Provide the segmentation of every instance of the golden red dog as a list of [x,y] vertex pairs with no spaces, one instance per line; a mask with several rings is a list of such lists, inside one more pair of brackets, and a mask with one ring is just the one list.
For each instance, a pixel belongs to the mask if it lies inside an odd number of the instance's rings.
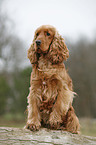
[[72,102],[74,97],[74,94],[72,86],[72,81],[67,72],[65,68],[65,66],[63,62],[65,60],[69,57],[69,52],[66,46],[63,38],[62,38],[54,27],[49,25],[43,25],[36,30],[33,42],[31,46],[28,51],[28,57],[30,60],[33,69],[31,75],[30,87],[30,91],[28,97],[28,104],[29,102],[28,109],[28,118],[27,122],[26,127],[33,131],[38,130],[41,126],[41,125],[49,128],[56,129],[61,129],[66,130],[73,133],[78,133],[80,128],[79,121],[76,115],[72,106]]

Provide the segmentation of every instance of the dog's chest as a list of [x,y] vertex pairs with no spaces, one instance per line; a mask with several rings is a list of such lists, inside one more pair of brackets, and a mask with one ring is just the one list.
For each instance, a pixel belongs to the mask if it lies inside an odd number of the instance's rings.
[[53,79],[43,78],[41,81],[41,100],[46,102],[55,98],[57,94],[57,86],[55,85],[57,85],[55,80]]
[[42,99],[40,105],[39,110],[40,108],[40,115],[41,113],[43,123],[47,124],[45,123],[48,121],[50,113],[52,112],[52,110],[57,98],[57,91],[55,88],[53,92],[52,83],[51,85],[50,81],[46,80],[48,81],[44,80],[43,79],[42,84],[41,99]]
[[49,98],[48,93],[49,91],[48,86],[48,82],[44,79],[43,81],[42,79],[41,89],[41,93],[42,101],[48,100]]
[[55,103],[58,95],[58,91],[57,87],[58,85],[57,81],[58,82],[56,78],[54,76],[53,67],[51,63],[52,62],[49,62],[47,58],[43,57],[40,57],[39,61],[38,62],[38,68],[39,74],[38,76],[41,81],[41,93],[40,98],[41,102],[40,107],[40,111],[42,115],[47,114],[47,115],[50,114]]
[[41,85],[41,93],[40,97],[41,95],[40,101],[41,99],[40,110],[42,112],[51,112],[52,109],[54,104],[55,104],[58,93],[55,80],[51,80],[49,79],[47,80],[43,79]]

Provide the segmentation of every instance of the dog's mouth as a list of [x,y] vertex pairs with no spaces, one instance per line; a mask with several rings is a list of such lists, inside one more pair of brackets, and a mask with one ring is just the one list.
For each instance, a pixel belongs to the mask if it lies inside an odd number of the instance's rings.
[[37,53],[41,53],[42,52],[39,46],[37,49]]
[[40,53],[45,54],[49,51],[47,50],[43,50],[39,47],[37,47],[37,51],[36,49],[37,53]]

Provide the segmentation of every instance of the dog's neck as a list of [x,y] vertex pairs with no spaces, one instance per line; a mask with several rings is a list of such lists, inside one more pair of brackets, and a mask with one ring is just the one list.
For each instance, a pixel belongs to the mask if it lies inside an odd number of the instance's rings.
[[42,69],[46,68],[45,69],[49,67],[50,64],[51,66],[51,62],[48,60],[47,55],[48,54],[42,54],[39,56],[38,63],[38,68]]
[[65,66],[63,62],[54,64],[50,61],[48,57],[47,58],[48,53],[39,53],[41,54],[37,53],[37,63],[33,64],[33,69],[37,70],[41,72],[46,72],[50,73],[50,71],[53,75],[55,73],[55,69],[57,71],[58,69],[58,72],[61,68],[65,68]]
[[54,68],[59,69],[60,67],[64,68],[64,63],[63,62],[55,64],[54,64],[48,59],[47,54],[40,54],[38,59],[37,68],[42,69],[40,70],[46,71],[46,69],[50,69],[49,70]]

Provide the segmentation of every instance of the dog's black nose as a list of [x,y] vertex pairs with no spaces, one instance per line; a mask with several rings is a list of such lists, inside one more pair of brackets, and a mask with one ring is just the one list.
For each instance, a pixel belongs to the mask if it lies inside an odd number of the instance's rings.
[[41,44],[41,40],[37,40],[35,41],[37,45],[40,45]]

